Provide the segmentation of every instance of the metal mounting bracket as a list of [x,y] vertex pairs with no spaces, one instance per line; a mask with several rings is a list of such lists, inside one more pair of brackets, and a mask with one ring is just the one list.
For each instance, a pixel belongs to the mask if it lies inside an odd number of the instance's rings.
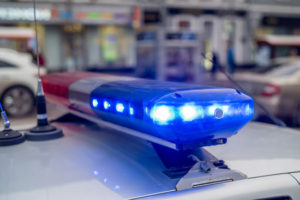
[[198,148],[200,149],[195,150],[191,157],[196,162],[193,167],[189,170],[187,174],[180,179],[176,186],[176,190],[181,190],[193,188],[202,186],[207,185],[219,183],[240,180],[247,178],[247,176],[237,171],[231,169],[225,164],[223,160],[219,160],[203,148]]

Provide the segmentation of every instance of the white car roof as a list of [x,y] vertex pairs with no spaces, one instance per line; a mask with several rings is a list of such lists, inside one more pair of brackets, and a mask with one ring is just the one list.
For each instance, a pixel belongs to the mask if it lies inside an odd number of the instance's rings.
[[[117,132],[94,125],[86,125],[75,123],[57,123],[56,125],[63,128],[65,136],[63,138],[50,141],[36,142],[27,141],[18,145],[5,147],[1,147],[0,156],[1,161],[0,180],[0,199],[68,199],[71,195],[73,199],[125,199],[173,191],[179,180],[170,178],[163,173],[165,169],[152,147],[148,142]],[[256,123],[250,123],[238,134],[229,139],[227,144],[218,146],[206,147],[206,149],[218,158],[223,159],[230,168],[241,172],[249,178],[300,171],[300,152],[299,147],[300,133],[290,129]]]
[[24,53],[18,52],[12,49],[2,48],[0,48],[0,59],[3,60],[8,61],[8,62],[17,64],[19,66],[28,66],[23,64],[26,63],[24,64],[30,63],[32,66],[32,58],[30,54],[26,53]]
[[291,172],[300,171],[300,150],[299,146],[300,136],[300,131],[288,128],[284,128],[268,124],[260,123],[249,123],[240,133],[228,139],[228,143],[225,145],[207,147],[207,150],[216,156],[216,157],[224,159],[229,166],[233,169],[237,169],[245,174],[250,178]]

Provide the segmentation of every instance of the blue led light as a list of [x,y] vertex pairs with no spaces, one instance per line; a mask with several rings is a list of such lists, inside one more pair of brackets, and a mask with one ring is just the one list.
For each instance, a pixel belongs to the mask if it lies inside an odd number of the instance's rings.
[[94,170],[93,173],[95,176],[99,175],[99,172],[96,170]]
[[124,106],[122,103],[117,103],[116,106],[116,111],[121,113],[124,112],[125,107]]
[[183,121],[191,121],[199,117],[203,117],[203,111],[201,107],[199,106],[191,105],[187,104],[179,108],[179,112],[181,117]]
[[219,106],[217,105],[212,105],[208,107],[208,115],[214,116],[212,115],[214,115],[216,110]]
[[150,112],[150,116],[153,120],[159,124],[168,124],[168,122],[173,120],[174,118],[175,120],[175,111],[173,107],[165,105],[159,105],[161,106],[156,106],[152,108]]
[[129,107],[129,113],[130,115],[134,115],[134,109],[131,107]]
[[92,102],[92,106],[95,108],[97,108],[99,103],[98,104],[98,100],[97,99],[93,99]]
[[247,104],[245,110],[245,115],[246,115],[248,116],[253,115],[253,108],[251,108],[249,104]]
[[111,106],[109,102],[108,101],[104,101],[103,104],[103,106],[105,110],[109,109],[110,105]]
[[[170,83],[140,80],[131,80],[133,81],[107,83],[96,88],[90,95],[90,100],[89,105],[96,115],[99,119],[105,121],[130,129],[173,143],[180,150],[193,148],[199,145],[209,145],[217,139],[226,139],[237,133],[241,128],[251,120],[254,114],[254,103],[251,97],[234,89],[207,87],[198,87],[194,85],[189,86],[185,84]],[[95,98],[99,103],[96,107],[96,102],[92,103]]]

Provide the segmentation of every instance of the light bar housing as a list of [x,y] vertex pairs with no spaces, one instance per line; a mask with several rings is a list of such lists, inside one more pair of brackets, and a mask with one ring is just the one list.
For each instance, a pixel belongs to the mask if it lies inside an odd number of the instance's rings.
[[166,82],[108,75],[75,72],[71,73],[54,74],[44,77],[43,81],[47,99],[53,103],[62,105],[73,111],[86,114],[93,118],[113,124],[124,128],[125,132],[130,132],[126,130],[133,130],[152,137],[174,144],[176,149],[187,149],[202,146],[226,143],[226,139],[233,135],[252,119],[253,115],[254,105],[252,98],[246,94],[238,90],[226,88],[219,88],[180,83]]

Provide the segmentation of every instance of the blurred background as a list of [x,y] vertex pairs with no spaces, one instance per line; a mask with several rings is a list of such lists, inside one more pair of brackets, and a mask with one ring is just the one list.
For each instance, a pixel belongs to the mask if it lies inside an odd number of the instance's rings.
[[[300,1],[296,0],[37,0],[37,7],[36,11],[38,23],[39,55],[35,54],[36,38],[34,27],[33,0],[0,1],[0,100],[8,114],[15,119],[25,116],[30,116],[24,121],[34,121],[34,95],[37,74],[36,67],[36,58],[39,58],[43,74],[66,71],[91,71],[95,73],[102,72],[162,80],[185,82],[218,86],[241,88],[247,93],[254,97],[262,106],[257,106],[255,120],[274,123],[267,115],[273,115],[286,122],[291,127],[300,127],[300,61],[298,57],[300,53]],[[227,76],[232,77],[235,81],[230,81]]]

